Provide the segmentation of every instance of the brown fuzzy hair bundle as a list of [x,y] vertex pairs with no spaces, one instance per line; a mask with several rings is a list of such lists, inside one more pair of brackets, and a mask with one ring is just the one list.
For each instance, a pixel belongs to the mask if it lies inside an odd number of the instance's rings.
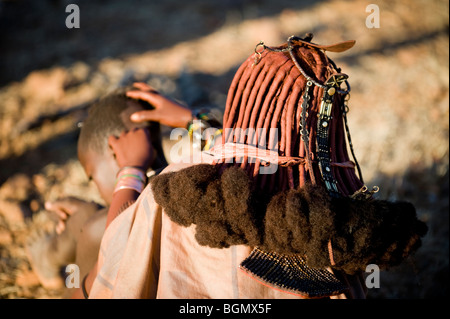
[[262,212],[256,209],[258,199],[251,192],[251,182],[243,170],[235,168],[226,170],[221,176],[217,167],[209,165],[196,165],[177,172],[162,174],[153,178],[151,182],[156,202],[162,206],[173,221],[183,226],[197,225],[196,239],[202,245],[218,248],[223,248],[231,245],[242,244],[257,245],[261,242],[262,234],[259,230],[263,216],[257,216]]
[[196,225],[196,238],[199,244],[216,248],[221,248],[241,244],[286,254],[306,254],[309,267],[320,268],[331,266],[327,242],[331,241],[335,268],[351,274],[359,270],[364,270],[367,265],[373,263],[384,269],[398,264],[415,251],[421,244],[421,238],[427,231],[426,225],[418,219],[413,205],[405,202],[392,202],[363,198],[355,199],[347,198],[331,199],[322,186],[314,186],[307,184],[302,188],[282,191],[272,196],[264,193],[255,186],[244,170],[236,167],[229,167],[221,173],[217,166],[200,164],[179,171],[160,175],[153,178],[151,183],[156,202],[162,206],[172,221],[184,226]]

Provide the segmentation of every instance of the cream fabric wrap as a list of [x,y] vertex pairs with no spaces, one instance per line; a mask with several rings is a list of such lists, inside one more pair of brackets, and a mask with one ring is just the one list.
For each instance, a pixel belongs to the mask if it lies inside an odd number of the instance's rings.
[[[90,293],[90,298],[211,298],[216,299],[259,298],[301,298],[296,296],[270,288],[251,278],[239,269],[239,264],[251,253],[251,248],[243,245],[235,246],[225,249],[211,248],[199,245],[195,238],[195,226],[183,227],[171,221],[154,199],[150,184],[134,204],[127,209],[113,221],[105,232],[101,245],[98,261],[98,272]],[[190,164],[172,164],[163,172],[174,171],[190,166]]]

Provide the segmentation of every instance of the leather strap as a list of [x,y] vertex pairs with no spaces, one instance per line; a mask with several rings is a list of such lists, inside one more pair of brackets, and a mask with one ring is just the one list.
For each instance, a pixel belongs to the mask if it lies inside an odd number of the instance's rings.
[[351,48],[355,45],[356,41],[355,40],[351,40],[340,42],[334,44],[328,45],[321,45],[309,42],[297,37],[296,37],[292,39],[293,42],[302,43],[303,45],[311,47],[320,49],[325,51],[336,52],[343,52]]

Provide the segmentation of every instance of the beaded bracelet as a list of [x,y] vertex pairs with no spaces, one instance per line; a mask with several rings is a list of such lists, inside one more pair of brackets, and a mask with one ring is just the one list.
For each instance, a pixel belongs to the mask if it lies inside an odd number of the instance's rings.
[[211,135],[209,140],[204,140],[203,135],[204,131],[211,127],[216,128],[221,128],[222,126],[221,122],[219,119],[223,117],[222,113],[216,109],[203,108],[201,109],[192,111],[193,117],[189,122],[187,127],[189,135],[191,139],[193,148],[200,151],[203,150],[207,150],[213,146],[214,142],[215,135],[213,138],[211,141]]
[[146,183],[147,177],[142,169],[136,167],[126,166],[119,170],[117,177],[115,188],[113,194],[114,194],[120,190],[125,189],[132,189],[139,193],[143,191]]
[[118,182],[117,181],[113,194],[114,194],[119,191],[125,189],[132,189],[139,193],[140,193],[144,190],[145,185],[143,181],[137,178],[133,177],[126,177],[119,179]]
[[213,134],[210,135],[206,141],[206,142],[203,148],[204,151],[207,151],[214,147],[216,140],[223,132],[223,130],[221,129],[216,129]]
[[122,178],[125,177],[135,177],[139,179],[144,183],[146,183],[147,179],[147,177],[144,170],[140,168],[132,166],[125,166],[121,168],[117,174],[117,181]]

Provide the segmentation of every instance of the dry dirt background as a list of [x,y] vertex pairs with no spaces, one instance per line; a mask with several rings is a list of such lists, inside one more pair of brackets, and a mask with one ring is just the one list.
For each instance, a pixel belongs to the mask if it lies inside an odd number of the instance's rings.
[[[100,201],[96,188],[88,183],[76,157],[77,124],[87,103],[116,87],[137,80],[148,82],[165,93],[194,106],[205,104],[224,105],[227,89],[238,66],[261,40],[270,45],[277,45],[293,34],[302,36],[307,32],[314,32],[314,42],[328,44],[343,40],[356,39],[356,47],[342,54],[329,54],[349,76],[352,87],[349,121],[357,156],[368,186],[379,185],[379,198],[408,200],[416,205],[420,218],[428,223],[429,231],[418,253],[402,265],[381,274],[381,288],[369,290],[369,298],[427,298],[448,296],[449,226],[448,212],[449,206],[449,144],[449,66],[448,1],[402,0],[391,1],[359,0],[345,1],[229,0],[223,1],[189,0],[144,1],[2,0],[0,7],[0,298],[61,298],[61,291],[44,289],[31,269],[24,251],[24,243],[38,231],[52,232],[55,219],[44,209],[43,202],[67,195]],[[81,11],[81,29],[67,29],[65,6],[77,2]],[[375,2],[380,8],[380,28],[370,29],[365,26],[366,6]]]

